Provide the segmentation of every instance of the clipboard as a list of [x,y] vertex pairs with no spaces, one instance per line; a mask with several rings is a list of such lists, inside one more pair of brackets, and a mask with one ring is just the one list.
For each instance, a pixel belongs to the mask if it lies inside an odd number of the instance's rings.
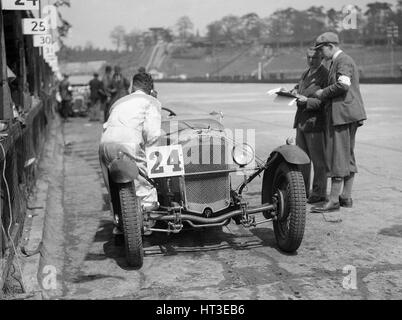
[[290,98],[297,99],[298,97],[299,96],[295,95],[288,91],[279,91],[275,93],[279,96],[289,97]]

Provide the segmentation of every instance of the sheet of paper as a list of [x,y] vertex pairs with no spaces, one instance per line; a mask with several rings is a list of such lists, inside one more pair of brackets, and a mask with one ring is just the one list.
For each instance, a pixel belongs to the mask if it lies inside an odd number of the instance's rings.
[[267,92],[266,94],[271,95],[271,96],[276,94],[276,93],[282,89],[282,88],[279,87],[279,88],[272,89]]
[[295,98],[286,97],[282,96],[277,96],[277,94],[273,100],[273,101],[275,104],[279,104],[291,106],[295,104],[296,100]]

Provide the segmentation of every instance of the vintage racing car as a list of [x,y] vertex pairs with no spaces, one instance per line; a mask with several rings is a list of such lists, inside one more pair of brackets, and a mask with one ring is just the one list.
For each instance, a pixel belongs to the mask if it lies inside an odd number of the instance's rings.
[[[184,225],[194,228],[217,227],[227,225],[232,219],[237,223],[249,228],[268,221],[272,221],[278,247],[285,252],[294,252],[300,247],[304,233],[306,209],[306,186],[307,177],[303,177],[301,167],[310,165],[310,159],[301,149],[293,145],[283,145],[274,150],[266,161],[257,161],[253,147],[246,143],[238,143],[229,137],[222,123],[215,117],[192,117],[176,116],[173,111],[166,109],[171,113],[162,123],[163,134],[159,146],[147,151],[148,173],[140,172],[134,161],[122,150],[109,167],[111,198],[117,220],[123,230],[127,262],[130,266],[138,268],[142,267],[144,254],[143,237],[153,232],[178,233],[182,230]],[[145,177],[157,188],[159,205],[157,210],[148,211],[139,206],[133,180],[139,173]],[[261,206],[250,207],[243,193],[247,185],[261,174],[263,174],[261,198]],[[237,188],[232,187],[231,178],[233,174],[244,175],[243,183]],[[255,213],[263,213],[263,221],[256,221]]]

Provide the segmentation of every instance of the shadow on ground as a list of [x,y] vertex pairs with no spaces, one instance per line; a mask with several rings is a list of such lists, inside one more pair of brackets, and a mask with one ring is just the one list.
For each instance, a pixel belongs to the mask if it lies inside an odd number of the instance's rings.
[[[278,250],[276,244],[274,233],[271,228],[256,228],[247,230],[240,226],[235,226],[231,224],[228,228],[235,229],[234,232],[225,227],[199,229],[195,230],[188,227],[184,229],[178,234],[173,234],[169,235],[161,233],[155,233],[142,239],[145,253],[145,257],[161,255],[170,256],[181,254],[190,254],[195,255],[208,252],[228,249],[237,250],[248,250],[252,248],[265,247],[270,247]],[[85,259],[93,261],[102,261],[107,259],[111,259],[115,260],[119,267],[125,270],[133,270],[127,265],[125,257],[124,238],[121,236],[112,236],[114,226],[112,220],[101,220],[98,230],[94,237],[94,242],[103,242],[103,248],[104,254],[98,253],[88,253]]]

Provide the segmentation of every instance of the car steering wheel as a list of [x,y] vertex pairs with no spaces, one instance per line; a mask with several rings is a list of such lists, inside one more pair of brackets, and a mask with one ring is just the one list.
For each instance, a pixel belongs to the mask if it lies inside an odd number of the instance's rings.
[[162,107],[162,110],[169,112],[169,115],[167,116],[172,117],[177,116],[177,114],[173,111],[172,110],[165,107]]

